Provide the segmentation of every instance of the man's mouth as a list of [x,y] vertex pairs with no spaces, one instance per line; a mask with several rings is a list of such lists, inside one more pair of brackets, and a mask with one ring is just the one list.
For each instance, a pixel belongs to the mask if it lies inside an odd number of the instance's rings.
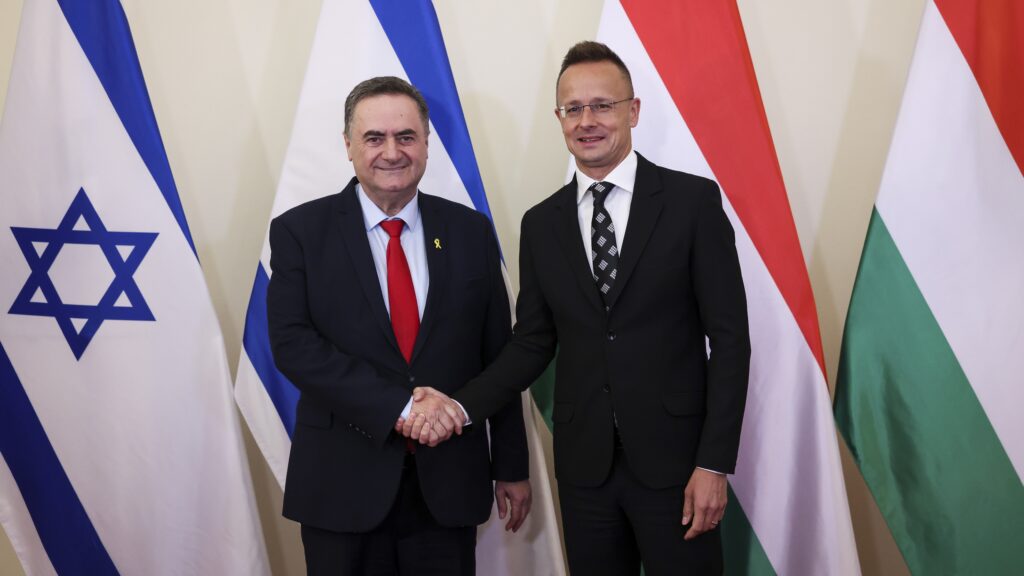
[[604,138],[600,136],[585,136],[580,138],[579,136],[578,141],[582,143],[590,143],[599,141]]

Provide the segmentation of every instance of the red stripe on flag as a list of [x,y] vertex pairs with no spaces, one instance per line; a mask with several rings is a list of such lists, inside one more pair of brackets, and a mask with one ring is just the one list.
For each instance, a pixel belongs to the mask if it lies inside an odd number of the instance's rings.
[[970,67],[1001,133],[1019,169],[1024,174],[1024,4],[1019,0],[934,0],[938,9]]
[[737,7],[734,1],[682,0],[662,3],[622,0],[623,7],[665,85],[791,311],[824,373],[825,369],[815,303],[807,272]]

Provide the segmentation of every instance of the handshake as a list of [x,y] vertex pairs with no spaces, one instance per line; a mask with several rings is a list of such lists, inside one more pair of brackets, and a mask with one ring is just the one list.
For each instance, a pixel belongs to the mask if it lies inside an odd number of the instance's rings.
[[448,439],[454,434],[461,435],[463,426],[468,423],[468,416],[459,404],[443,393],[430,387],[416,387],[413,392],[413,402],[408,419],[400,417],[396,422],[395,431],[405,437],[433,447]]

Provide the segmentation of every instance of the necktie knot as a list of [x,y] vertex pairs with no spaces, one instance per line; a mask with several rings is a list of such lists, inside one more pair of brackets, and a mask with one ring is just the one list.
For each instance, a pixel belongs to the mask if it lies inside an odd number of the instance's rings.
[[385,220],[380,223],[380,226],[388,233],[391,238],[399,238],[405,224],[403,220],[399,219],[394,219],[390,220]]
[[614,186],[608,182],[596,182],[590,186],[589,189],[593,195],[595,206],[603,206],[605,200]]

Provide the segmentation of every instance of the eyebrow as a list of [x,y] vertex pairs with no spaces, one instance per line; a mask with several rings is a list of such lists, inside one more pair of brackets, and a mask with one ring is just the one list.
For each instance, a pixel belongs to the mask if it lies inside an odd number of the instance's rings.
[[[386,135],[384,132],[377,130],[368,130],[362,134],[365,137],[383,137]],[[394,134],[398,136],[416,135],[417,131],[413,129],[405,129]]]

